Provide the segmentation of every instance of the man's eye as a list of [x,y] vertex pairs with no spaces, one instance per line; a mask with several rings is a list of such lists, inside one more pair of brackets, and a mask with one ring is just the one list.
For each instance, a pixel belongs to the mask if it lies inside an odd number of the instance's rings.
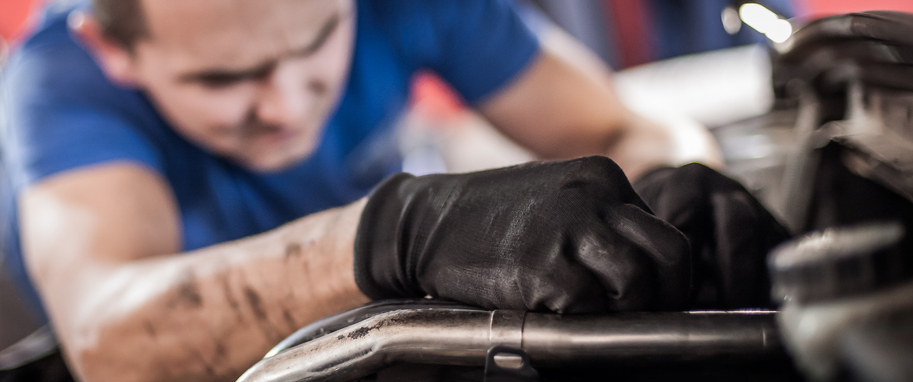
[[239,83],[243,81],[243,79],[235,76],[229,76],[216,75],[212,76],[207,76],[199,78],[198,82],[205,87],[215,89],[228,87]]
[[262,81],[266,79],[272,74],[276,67],[277,62],[271,62],[253,69],[239,72],[218,72],[218,71],[200,74],[194,77],[195,81],[208,88],[215,89],[223,88],[243,83],[249,81]]

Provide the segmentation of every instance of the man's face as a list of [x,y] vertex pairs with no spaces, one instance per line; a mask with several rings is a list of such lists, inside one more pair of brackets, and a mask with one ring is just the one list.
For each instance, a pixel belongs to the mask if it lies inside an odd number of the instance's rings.
[[343,90],[353,49],[355,11],[353,0],[142,0],[151,37],[136,42],[133,59],[137,84],[146,91],[160,111],[181,135],[214,154],[228,158],[248,168],[259,171],[277,171],[302,160],[313,152],[322,133],[322,128],[334,109]]

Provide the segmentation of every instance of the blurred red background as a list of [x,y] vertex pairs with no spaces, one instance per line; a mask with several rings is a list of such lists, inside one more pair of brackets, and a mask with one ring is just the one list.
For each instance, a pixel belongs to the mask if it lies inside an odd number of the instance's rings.
[[799,0],[798,3],[805,3],[805,9],[812,15],[827,15],[877,9],[884,10],[893,10],[904,11],[913,13],[913,1],[909,0]]
[[[825,15],[875,9],[887,9],[913,12],[913,1],[909,0],[796,0],[800,9],[811,15]],[[6,41],[11,41],[22,35],[28,28],[28,16],[37,5],[46,0],[3,0],[0,6],[0,34]]]
[[12,41],[23,33],[26,29],[26,21],[32,9],[40,0],[3,0],[0,4],[0,36],[7,41]]

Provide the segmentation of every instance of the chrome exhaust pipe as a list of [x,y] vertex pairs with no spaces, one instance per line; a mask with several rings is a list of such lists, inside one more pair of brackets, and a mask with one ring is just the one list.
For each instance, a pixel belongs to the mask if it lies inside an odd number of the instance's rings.
[[[471,366],[484,366],[489,349],[512,349],[527,354],[532,367],[552,367],[589,364],[632,365],[710,361],[758,360],[785,356],[777,331],[774,311],[618,313],[599,316],[570,316],[502,310],[484,311],[447,304],[425,303],[401,305],[382,303],[382,312],[372,311],[370,305],[316,322],[304,328],[278,346],[238,380],[243,382],[314,381],[350,381],[401,363]],[[494,355],[494,362],[514,365],[522,359],[513,352]]]

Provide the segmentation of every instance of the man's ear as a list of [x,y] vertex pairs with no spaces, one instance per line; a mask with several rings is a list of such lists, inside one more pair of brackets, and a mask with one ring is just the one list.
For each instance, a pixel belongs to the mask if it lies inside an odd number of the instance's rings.
[[96,19],[90,14],[79,11],[74,11],[69,15],[68,24],[74,36],[84,45],[100,66],[107,77],[114,83],[127,87],[138,87],[137,70],[132,52],[122,45],[105,35]]

